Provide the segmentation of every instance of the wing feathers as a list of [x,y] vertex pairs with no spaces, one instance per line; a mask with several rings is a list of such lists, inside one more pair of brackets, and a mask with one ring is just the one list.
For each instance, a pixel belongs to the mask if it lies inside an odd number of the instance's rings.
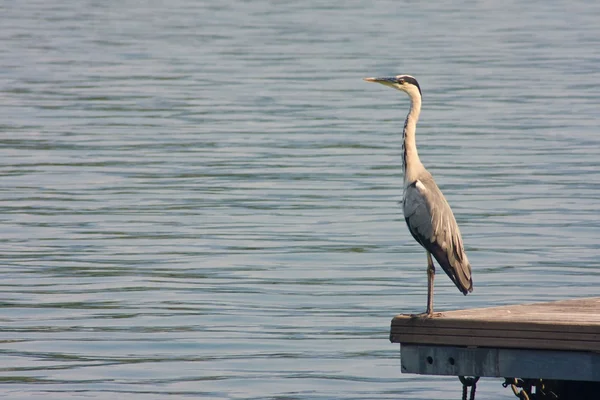
[[404,215],[410,232],[419,243],[434,256],[438,263],[458,288],[465,295],[472,290],[471,267],[465,253],[459,228],[448,203],[430,175],[418,179],[406,187],[403,202]]

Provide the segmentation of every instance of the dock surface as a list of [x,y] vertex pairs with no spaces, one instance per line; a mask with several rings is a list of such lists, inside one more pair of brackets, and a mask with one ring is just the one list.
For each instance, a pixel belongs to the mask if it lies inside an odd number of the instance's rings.
[[512,348],[600,352],[600,297],[542,303],[511,305],[498,307],[462,310],[444,312],[432,318],[413,318],[409,315],[399,315],[392,319],[390,340],[395,343],[500,348]]
[[600,297],[571,300],[444,312],[432,318],[414,318],[409,315],[399,315],[393,318],[390,336],[392,342],[401,344],[401,372],[434,375],[446,375],[461,376],[538,378],[566,381],[600,382]]

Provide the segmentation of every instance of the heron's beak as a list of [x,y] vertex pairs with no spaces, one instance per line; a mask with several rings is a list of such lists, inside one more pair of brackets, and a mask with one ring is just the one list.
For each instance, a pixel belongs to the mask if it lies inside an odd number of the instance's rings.
[[389,76],[391,77],[379,78],[363,78],[365,81],[370,82],[380,83],[383,85],[388,86],[392,88],[396,88],[397,89],[396,85],[398,82],[395,76]]
[[397,81],[395,77],[370,77],[366,78],[362,78],[366,81],[369,82],[379,83],[388,86],[392,86],[397,83]]

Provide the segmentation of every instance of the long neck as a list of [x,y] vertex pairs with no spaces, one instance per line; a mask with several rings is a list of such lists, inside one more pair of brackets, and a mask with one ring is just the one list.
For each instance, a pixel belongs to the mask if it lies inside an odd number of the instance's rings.
[[415,138],[416,126],[420,114],[421,106],[421,96],[417,93],[409,93],[411,101],[411,106],[404,125],[403,134],[403,162],[404,178],[405,182],[412,182],[412,180],[416,179],[415,174],[418,173],[422,165],[418,155]]

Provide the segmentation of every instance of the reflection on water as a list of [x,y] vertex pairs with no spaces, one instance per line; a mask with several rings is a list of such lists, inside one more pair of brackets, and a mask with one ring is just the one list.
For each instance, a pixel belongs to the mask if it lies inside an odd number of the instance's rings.
[[[2,8],[0,143],[2,206],[0,368],[1,392],[15,399],[80,397],[140,399],[162,397],[328,399],[449,399],[461,395],[457,379],[400,375],[398,348],[387,341],[389,321],[395,313],[421,311],[425,305],[425,255],[405,229],[401,208],[400,131],[409,102],[401,95],[360,81],[363,76],[406,72],[418,77],[424,92],[424,107],[417,134],[420,154],[454,208],[474,270],[475,293],[463,298],[444,276],[437,281],[436,306],[439,310],[597,295],[600,175],[598,171],[598,49],[600,7],[591,4],[562,8],[541,2],[525,4],[436,5],[356,2],[351,4],[236,2],[208,4],[181,0],[171,4],[48,2],[5,4]],[[483,380],[478,389],[482,397],[508,395],[497,380]]]

